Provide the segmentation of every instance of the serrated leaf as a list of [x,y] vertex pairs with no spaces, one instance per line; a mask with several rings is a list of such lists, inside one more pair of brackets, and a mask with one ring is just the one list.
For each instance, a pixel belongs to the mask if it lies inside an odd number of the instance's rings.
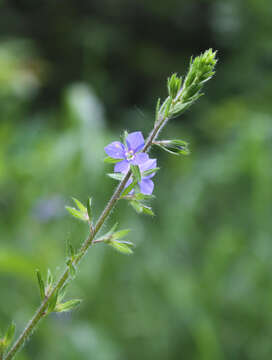
[[83,221],[88,221],[87,213],[83,214],[82,212],[76,209],[69,206],[66,206],[67,211],[74,217]]
[[113,234],[111,238],[113,239],[111,240],[115,240],[120,239],[126,236],[131,230],[129,229],[123,229],[125,230],[121,230],[114,233]]
[[117,159],[107,156],[109,157],[104,158],[104,162],[107,163],[114,164],[123,160],[124,159]]
[[36,274],[38,282],[40,292],[41,300],[43,300],[45,296],[45,285],[43,280],[39,269],[37,269],[36,272]]
[[133,175],[133,177],[136,182],[140,182],[141,180],[141,173],[140,169],[138,165],[132,165],[131,163],[130,167]]
[[134,244],[126,242],[112,241],[110,241],[112,242],[109,242],[109,245],[113,247],[113,248],[119,252],[123,253],[124,254],[129,255],[133,253],[132,249],[129,247]]
[[14,322],[12,322],[8,328],[4,337],[4,341],[3,342],[5,345],[5,347],[8,347],[11,343],[13,339],[15,333],[15,329],[16,327]]
[[108,176],[115,180],[119,181],[123,180],[124,176],[123,174],[117,173],[108,173],[107,176]]
[[82,300],[78,299],[73,299],[75,300],[70,300],[66,302],[62,303],[58,303],[55,308],[55,311],[58,312],[65,312],[73,310],[76,307],[80,304]]

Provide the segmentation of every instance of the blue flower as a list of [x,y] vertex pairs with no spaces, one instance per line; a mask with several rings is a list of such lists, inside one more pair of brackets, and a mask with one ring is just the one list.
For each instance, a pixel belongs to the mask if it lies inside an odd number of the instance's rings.
[[[155,172],[152,173],[146,176],[144,176],[144,172],[150,170],[151,170],[157,167],[157,160],[155,159],[149,159],[144,163],[140,165],[139,166],[141,173],[142,176],[141,180],[138,184],[140,188],[140,192],[145,195],[151,195],[153,191],[154,187],[154,183],[151,179],[154,175],[155,177]],[[126,186],[127,187],[133,182],[132,178],[130,178],[127,183]],[[131,194],[135,193],[133,189],[130,193]]]
[[141,132],[137,131],[139,132],[134,132],[129,134],[126,138],[126,143],[125,145],[118,141],[113,142],[105,147],[104,149],[107,155],[115,159],[120,159],[120,161],[115,164],[114,171],[117,172],[126,172],[130,169],[130,164],[135,165],[142,165],[150,159],[146,153],[140,152],[144,147],[144,138]]

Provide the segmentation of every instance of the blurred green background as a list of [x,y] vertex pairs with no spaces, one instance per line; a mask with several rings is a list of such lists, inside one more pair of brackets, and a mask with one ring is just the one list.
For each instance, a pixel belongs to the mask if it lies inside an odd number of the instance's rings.
[[154,207],[156,218],[137,216],[127,204],[120,204],[106,224],[104,230],[118,220],[121,228],[132,227],[131,240],[137,244],[134,256],[126,257],[102,246],[92,249],[82,264],[77,281],[70,286],[67,298],[79,297],[85,300],[77,310],[65,315],[53,315],[44,321],[20,354],[17,360],[78,359],[112,360],[187,359],[194,360],[253,359],[270,360],[272,356],[272,220],[271,160],[272,154],[272,25],[272,6],[269,0],[190,1],[182,0],[155,1],[95,0],[67,1],[0,0],[0,327],[3,331],[12,319],[17,323],[17,336],[39,304],[39,295],[34,273],[38,266],[45,275],[48,267],[56,274],[60,274],[63,268],[67,239],[77,247],[86,235],[85,225],[74,220],[63,210],[74,196],[84,201],[90,195],[94,197],[95,213],[97,217],[114,189],[115,183],[105,175],[112,167],[103,163],[103,147],[117,138],[123,129],[141,130],[146,136],[152,125],[156,98],[166,96],[166,78],[173,72],[185,74],[191,54],[196,55],[210,47],[218,50],[219,61],[216,76],[205,88],[206,94],[183,117],[171,121],[162,136],[179,138],[189,141],[192,154],[188,157],[178,158],[159,151],[151,153],[158,158],[161,169],[156,178]]

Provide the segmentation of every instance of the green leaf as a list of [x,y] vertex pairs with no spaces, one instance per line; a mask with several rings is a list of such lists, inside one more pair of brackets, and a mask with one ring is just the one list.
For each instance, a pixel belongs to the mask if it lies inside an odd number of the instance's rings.
[[177,95],[181,87],[182,83],[182,78],[177,76],[177,74],[175,73],[170,77],[168,78],[167,82],[168,92],[170,97],[175,98]]
[[145,205],[136,200],[131,200],[133,201],[130,201],[131,206],[135,209],[137,213],[141,214],[142,213],[149,215],[154,216],[154,214],[151,207]]
[[47,311],[48,311],[48,313],[54,312],[55,311],[56,303],[57,305],[58,295],[58,291],[55,291],[55,292],[51,298],[50,298]]
[[43,300],[45,296],[45,285],[43,280],[39,269],[37,269],[36,272],[36,274],[38,282],[40,292],[41,300]]
[[126,236],[131,230],[129,229],[123,229],[125,230],[121,230],[117,232],[113,233],[112,238],[112,240],[115,240],[120,239]]
[[141,213],[143,212],[143,207],[140,202],[136,201],[137,200],[132,200],[131,202],[130,200],[130,205],[133,207],[136,212],[140,214]]
[[133,175],[133,178],[136,180],[134,181],[140,182],[141,180],[141,173],[138,165],[132,165],[131,163],[130,167]]
[[133,198],[137,200],[150,200],[154,198],[156,196],[152,195],[146,195],[141,193],[137,193],[133,195]]
[[75,255],[75,250],[73,246],[70,242],[71,241],[67,240],[66,247],[66,249],[67,257],[73,259]]
[[110,244],[109,245],[113,247],[114,249],[123,254],[129,255],[133,253],[131,247],[133,244],[128,242],[112,241],[108,243]]
[[115,173],[108,173],[107,175],[113,179],[119,181],[123,180],[124,176],[123,174]]
[[69,271],[72,278],[75,278],[76,274],[76,268],[72,260],[73,259],[68,259],[66,262],[67,266],[69,267]]
[[188,143],[182,140],[178,140],[174,139],[176,140],[164,140],[155,142],[154,144],[158,146],[164,150],[172,154],[177,155],[189,155],[190,153],[189,149],[188,148]]
[[159,118],[160,110],[160,98],[158,98],[156,106],[155,115],[155,122],[156,124]]
[[157,167],[149,170],[144,171],[143,173],[144,177],[148,176],[153,173],[158,171],[158,170],[161,168]]
[[147,206],[143,206],[142,213],[146,214],[147,215],[153,216],[155,215],[153,211],[152,212],[152,208]]
[[14,322],[12,322],[8,328],[4,337],[4,339],[3,343],[5,344],[5,347],[8,347],[11,343],[14,337],[15,331],[15,329],[16,327]]
[[92,203],[92,198],[89,198],[87,202],[87,211],[89,219],[90,222],[92,219],[91,207]]
[[62,303],[58,303],[55,308],[55,311],[58,312],[65,312],[70,311],[77,307],[81,302],[83,300],[77,299],[73,299],[75,300],[70,300],[66,302]]
[[122,194],[122,198],[129,194],[134,188],[137,183],[137,181],[135,180],[126,188],[125,188]]
[[65,297],[67,288],[69,284],[69,281],[67,281],[60,290],[59,292],[58,301],[60,301]]
[[76,209],[69,206],[66,206],[67,211],[74,217],[83,221],[88,221],[87,213],[83,213]]
[[51,287],[53,284],[53,280],[54,282],[53,276],[50,270],[51,269],[48,269],[47,274],[47,282],[46,282],[48,287]]
[[114,164],[119,162],[123,160],[124,159],[115,159],[111,157],[107,156],[109,157],[104,158],[104,162],[107,163]]
[[[128,131],[126,130],[125,129],[121,137],[123,143],[126,144],[126,139],[128,135]],[[119,160],[121,161],[124,159]]]
[[79,210],[82,214],[86,214],[87,213],[87,209],[80,201],[73,197],[74,198],[72,198]]

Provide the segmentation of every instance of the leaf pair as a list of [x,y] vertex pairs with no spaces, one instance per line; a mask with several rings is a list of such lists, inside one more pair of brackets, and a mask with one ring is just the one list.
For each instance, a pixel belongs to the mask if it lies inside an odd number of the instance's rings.
[[[76,299],[61,303],[65,295],[66,288],[67,284],[66,286],[64,285],[62,289],[58,292],[57,289],[51,298],[50,298],[46,312],[47,315],[52,312],[60,312],[69,311],[76,307],[82,301],[78,299]],[[42,301],[44,300],[47,295],[52,290],[54,281],[53,277],[50,271],[51,270],[48,270],[46,283],[46,287],[41,275],[40,270],[37,269],[36,272],[39,288]]]
[[131,248],[134,246],[132,242],[127,241],[119,240],[125,237],[130,231],[130,229],[125,229],[117,231],[115,231],[117,227],[117,222],[111,229],[108,233],[107,233],[101,238],[96,240],[95,242],[103,242],[109,245],[119,252],[120,252],[127,255],[134,253],[133,252]]
[[75,199],[77,198],[72,198],[77,207],[77,209],[73,207],[67,206],[66,207],[67,211],[74,217],[81,220],[86,222],[87,221],[91,222],[92,215],[91,212],[91,207],[92,199],[90,198],[88,199],[86,208],[79,200]]

